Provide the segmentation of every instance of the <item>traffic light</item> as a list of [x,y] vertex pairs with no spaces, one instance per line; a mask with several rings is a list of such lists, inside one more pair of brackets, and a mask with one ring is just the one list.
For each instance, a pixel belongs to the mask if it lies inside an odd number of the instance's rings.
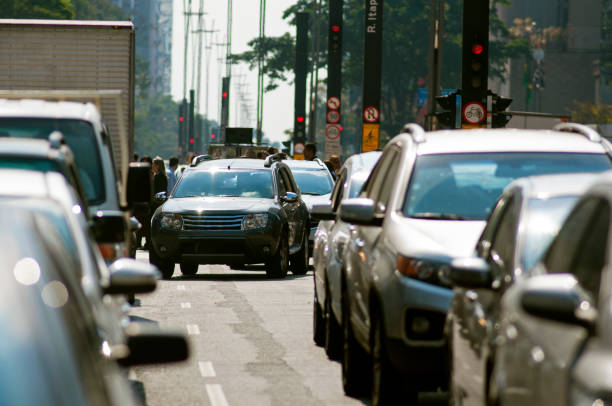
[[492,120],[491,124],[492,128],[504,128],[509,121],[512,117],[512,115],[505,112],[512,102],[514,100],[510,98],[505,98],[493,93],[490,93],[492,97]]
[[184,101],[179,105],[178,118],[178,142],[180,150],[186,151],[187,146],[186,141],[187,136],[186,131],[187,129],[185,115],[186,117],[186,100],[182,100]]
[[462,124],[472,126],[482,126],[486,118],[486,103],[488,84],[488,62],[489,40],[489,0],[470,0],[463,3],[462,76]]
[[291,147],[292,141],[290,140],[286,141],[283,141],[282,143],[284,147],[281,151],[289,156],[291,151]]
[[221,126],[227,127],[229,118],[229,107],[230,77],[223,77],[222,80],[221,108]]
[[444,111],[435,113],[436,116],[440,125],[441,126],[447,128],[456,128],[456,101],[457,93],[455,92],[449,94],[445,96],[436,96],[435,99],[438,104]]
[[306,84],[308,61],[308,37],[309,13],[303,12],[298,12],[296,16],[296,56],[294,69],[295,75],[294,84],[295,88],[294,107],[294,126],[293,139],[297,142],[306,142],[306,136],[305,116],[306,110]]

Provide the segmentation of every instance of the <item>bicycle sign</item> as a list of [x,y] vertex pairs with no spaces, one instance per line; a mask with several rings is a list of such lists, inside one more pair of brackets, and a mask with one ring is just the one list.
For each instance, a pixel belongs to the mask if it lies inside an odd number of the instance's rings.
[[486,110],[483,104],[476,102],[470,102],[464,106],[462,113],[463,119],[466,122],[470,124],[478,124],[484,121],[486,117]]

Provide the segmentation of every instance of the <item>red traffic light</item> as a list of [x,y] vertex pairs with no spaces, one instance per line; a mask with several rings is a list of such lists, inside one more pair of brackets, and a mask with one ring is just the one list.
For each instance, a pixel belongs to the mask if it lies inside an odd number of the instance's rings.
[[184,117],[183,116],[179,116],[179,122],[183,122],[184,121]]
[[484,49],[483,45],[479,44],[474,44],[472,47],[472,53],[476,55],[479,55],[483,53]]
[[340,30],[340,26],[336,25],[333,25],[331,28],[333,32],[339,32]]
[[222,97],[225,98],[229,95],[228,94],[225,90],[223,93],[222,91]]
[[343,130],[343,126],[342,125],[338,125],[339,130],[342,131]]
[[194,144],[194,139],[192,138],[190,138],[189,141],[190,144]]
[[216,135],[213,133],[211,133],[211,139],[215,139]]
[[302,116],[298,116],[297,118],[297,122],[302,123],[304,121],[304,117]]

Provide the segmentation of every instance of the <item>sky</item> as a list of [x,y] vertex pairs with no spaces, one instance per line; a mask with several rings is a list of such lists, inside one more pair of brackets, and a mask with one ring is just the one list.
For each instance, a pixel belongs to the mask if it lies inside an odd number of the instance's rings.
[[[248,65],[233,65],[231,83],[229,125],[241,127],[256,127],[257,70],[250,71]],[[286,140],[285,130],[292,129],[294,100],[293,86],[285,83],[272,92],[264,94],[263,125],[264,136],[278,142]],[[206,49],[202,48],[203,59],[201,65],[201,94],[198,110],[204,115],[219,122],[220,86],[220,78],[225,72],[225,65],[218,61],[225,55],[225,46],[213,46],[210,50],[209,64],[208,103],[206,99]],[[232,53],[238,53],[248,50],[247,42],[259,35],[259,0],[233,0],[232,49]],[[172,96],[177,101],[183,98],[185,23],[184,10],[189,0],[174,0],[173,20],[172,63],[171,90]],[[227,0],[203,0],[205,14],[203,18],[206,30],[214,29],[219,31],[208,35],[213,35],[211,43],[224,43],[226,38],[227,18]],[[279,36],[289,31],[295,37],[295,27],[291,27],[282,17],[282,13],[292,2],[288,0],[266,0],[266,36]],[[193,47],[197,35],[192,33],[189,39],[187,90],[193,81],[197,82],[197,65],[195,75],[192,70],[198,46]],[[190,30],[197,30],[197,16],[192,16]],[[193,12],[197,12],[200,0],[191,0]],[[242,104],[247,104],[251,106],[249,119]]]

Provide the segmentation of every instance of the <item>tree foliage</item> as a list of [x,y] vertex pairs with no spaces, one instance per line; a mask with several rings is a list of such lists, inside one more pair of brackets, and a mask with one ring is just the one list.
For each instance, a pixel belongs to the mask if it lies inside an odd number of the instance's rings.
[[572,109],[568,109],[568,113],[570,114],[570,120],[573,122],[585,124],[612,124],[612,105],[596,104],[589,102],[574,102],[574,105]]
[[0,18],[29,19],[73,19],[75,15],[75,9],[71,0],[3,0],[0,9]]

